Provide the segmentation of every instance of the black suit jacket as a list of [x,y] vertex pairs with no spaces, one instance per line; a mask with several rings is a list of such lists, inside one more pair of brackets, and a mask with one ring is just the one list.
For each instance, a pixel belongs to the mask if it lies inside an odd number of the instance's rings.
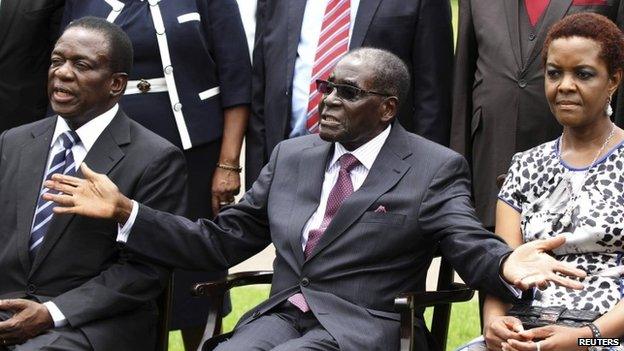
[[[154,348],[157,311],[153,302],[162,290],[167,274],[160,266],[141,261],[118,246],[115,241],[118,226],[115,222],[68,215],[55,215],[36,258],[31,262],[28,252],[31,225],[46,165],[50,145],[56,122],[55,116],[7,131],[0,136],[0,243],[0,298],[30,298],[41,302],[53,301],[65,316],[70,326],[82,330],[95,350],[148,350]],[[166,211],[182,213],[186,178],[183,156],[177,148],[130,120],[121,110],[99,137],[85,158],[85,162],[96,172],[107,174],[126,195]]]
[[63,8],[64,0],[1,0],[0,5],[0,132],[22,124],[28,123],[44,117],[48,101],[45,89],[51,49],[58,36],[58,30]]
[[[424,290],[426,274],[437,246],[469,284],[500,296],[509,297],[509,290],[502,285],[498,270],[501,257],[510,250],[499,238],[484,230],[476,218],[471,203],[468,166],[461,156],[439,145],[407,132],[396,123],[362,186],[343,203],[309,258],[305,261],[301,241],[302,231],[307,221],[318,206],[326,164],[333,152],[333,144],[323,141],[316,135],[290,139],[279,144],[275,149],[268,164],[241,202],[222,211],[214,221],[200,220],[194,223],[182,218],[156,211],[142,204],[127,244],[129,248],[170,265],[191,268],[210,268],[221,269],[236,264],[259,251],[272,242],[277,249],[270,298],[242,317],[239,325],[245,324],[265,313],[299,290],[304,294],[312,311],[324,327],[337,341],[341,350],[399,350],[399,314],[393,312],[393,300],[400,292]],[[427,350],[424,324],[419,324],[418,350]],[[374,212],[380,206],[385,206],[387,213]]]
[[[520,17],[525,15],[519,11],[519,0],[460,0],[459,27],[455,69],[451,137],[451,147],[468,158],[473,171],[475,204],[478,216],[486,226],[493,227],[495,223],[495,210],[498,191],[495,177],[508,171],[513,153],[525,150],[560,136],[562,130],[549,109],[544,92],[544,77],[541,56],[542,47],[549,28],[564,16],[581,12],[595,12],[606,16],[615,22],[620,28],[624,28],[624,0],[606,0],[603,5],[593,4],[588,6],[586,1],[562,0],[552,0],[542,16],[540,28],[524,53],[521,49]],[[616,110],[616,122],[623,124],[624,110],[618,106]],[[620,106],[624,103],[621,92],[617,99]]]
[[[449,137],[453,46],[452,41],[451,12],[448,0],[360,0],[349,48],[374,47],[388,50],[399,56],[407,65],[412,76],[411,89],[401,108],[398,118],[407,129],[436,142],[447,145]],[[246,185],[248,189],[256,179],[274,147],[288,136],[290,127],[293,76],[301,30],[307,0],[260,0],[258,6],[258,19],[252,71],[252,112],[246,137]]]

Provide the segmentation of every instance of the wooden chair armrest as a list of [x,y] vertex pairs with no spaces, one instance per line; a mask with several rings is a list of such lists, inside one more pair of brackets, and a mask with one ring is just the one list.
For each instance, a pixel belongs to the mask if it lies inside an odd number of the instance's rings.
[[[396,297],[394,303],[396,311],[400,313],[401,317],[400,336],[400,351],[409,351],[414,350],[414,326],[418,317],[415,312],[421,314],[423,308],[429,306],[450,304],[454,302],[469,301],[474,295],[474,290],[468,288],[465,284],[455,283],[450,283],[448,290],[416,292],[409,292],[403,293]],[[448,325],[436,325],[435,318],[432,329],[433,335],[442,334],[446,335],[448,329]],[[451,312],[448,309],[446,313]],[[445,345],[440,346],[445,347]]]
[[271,284],[273,273],[272,271],[248,271],[246,272],[242,272],[230,274],[223,279],[210,282],[198,283],[193,286],[191,291],[193,296],[200,297],[204,296],[209,297],[219,296],[222,295],[231,288],[235,287],[259,284]]
[[468,288],[465,284],[457,283],[451,283],[449,290],[414,292],[408,292],[398,295],[395,299],[395,311],[410,310],[416,307],[424,307],[433,306],[438,304],[442,304],[466,301],[470,300],[474,295],[474,290]]
[[201,344],[204,344],[204,350],[210,350],[220,342],[226,339],[229,335],[220,335],[222,326],[223,306],[224,296],[227,291],[234,287],[244,286],[258,284],[271,284],[273,274],[272,271],[250,271],[230,274],[223,279],[214,281],[194,284],[191,290],[192,295],[196,297],[210,297],[210,302],[209,311],[205,329]]

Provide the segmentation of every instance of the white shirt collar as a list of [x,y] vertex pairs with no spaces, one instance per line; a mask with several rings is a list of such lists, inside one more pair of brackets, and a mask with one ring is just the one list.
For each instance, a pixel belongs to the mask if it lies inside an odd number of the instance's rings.
[[391,125],[388,125],[388,127],[378,135],[352,152],[347,150],[341,143],[335,143],[334,154],[328,166],[330,168],[335,165],[335,164],[342,155],[346,153],[350,153],[357,158],[364,167],[368,170],[371,168],[376,158],[388,137],[391,130]]
[[[110,123],[117,113],[119,109],[119,105],[115,104],[112,108],[100,115],[94,118],[77,129],[76,132],[80,138],[80,141],[86,150],[88,152],[95,143],[99,136]],[[59,115],[57,121],[51,144],[52,147],[61,133],[71,130],[66,120]]]

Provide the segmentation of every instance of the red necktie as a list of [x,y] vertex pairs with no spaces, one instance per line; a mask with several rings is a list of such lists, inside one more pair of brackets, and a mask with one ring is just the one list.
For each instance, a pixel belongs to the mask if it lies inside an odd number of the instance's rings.
[[329,0],[325,11],[313,66],[309,92],[309,98],[306,119],[306,127],[310,133],[314,133],[318,132],[318,124],[319,120],[318,105],[323,95],[316,91],[316,80],[321,79],[326,80],[329,76],[335,64],[348,50],[350,22],[350,0]]
[[537,22],[547,7],[550,0],[525,0],[525,5],[531,26],[535,26]]
[[[313,250],[320,240],[326,229],[329,224],[345,199],[351,195],[354,191],[352,182],[350,176],[350,171],[361,162],[356,157],[348,153],[343,155],[339,158],[340,168],[338,178],[331,191],[328,197],[325,213],[321,224],[319,228],[310,230],[308,234],[308,239],[305,246],[304,253],[306,259],[308,259]],[[300,292],[289,297],[288,301],[290,302],[303,312],[309,311],[309,307],[302,293]]]

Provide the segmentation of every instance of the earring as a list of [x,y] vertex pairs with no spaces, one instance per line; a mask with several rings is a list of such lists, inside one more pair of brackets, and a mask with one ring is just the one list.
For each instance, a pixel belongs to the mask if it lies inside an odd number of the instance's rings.
[[613,110],[611,106],[611,96],[609,96],[607,103],[605,107],[605,114],[609,117],[611,117],[613,114]]

